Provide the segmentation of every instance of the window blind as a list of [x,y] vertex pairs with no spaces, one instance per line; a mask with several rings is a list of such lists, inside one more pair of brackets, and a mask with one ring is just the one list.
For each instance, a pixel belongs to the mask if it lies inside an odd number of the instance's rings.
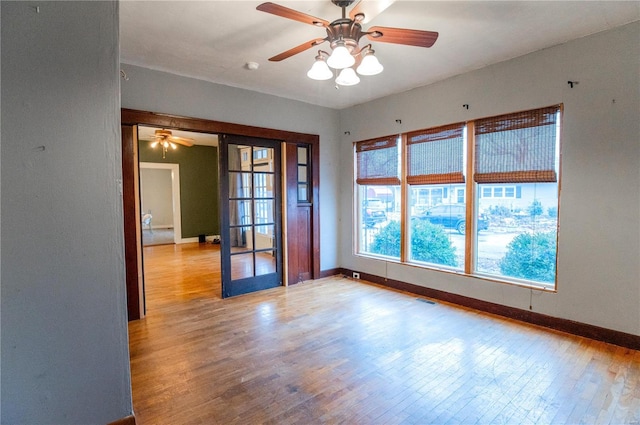
[[475,169],[474,180],[479,183],[511,183],[556,182],[557,178],[556,167],[557,119],[560,106],[553,106],[544,108],[499,116],[475,121]]
[[408,133],[407,138],[407,184],[425,184],[464,183],[465,179],[463,171],[464,165],[464,122],[435,128]]
[[356,162],[357,170],[356,183],[362,185],[400,185],[399,170],[399,158],[397,136],[391,136],[385,138],[369,140],[356,143]]

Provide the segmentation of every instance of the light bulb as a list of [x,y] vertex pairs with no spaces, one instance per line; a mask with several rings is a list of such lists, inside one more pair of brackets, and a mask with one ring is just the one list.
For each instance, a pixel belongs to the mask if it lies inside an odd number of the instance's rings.
[[336,84],[344,86],[350,86],[358,84],[360,82],[360,78],[356,74],[353,68],[345,68],[340,72],[339,76],[335,79]]
[[355,63],[355,59],[344,44],[345,43],[339,43],[333,50],[330,56],[327,61],[327,65],[335,69],[342,69],[347,68],[351,66]]
[[371,50],[370,53],[367,53],[362,60],[361,64],[358,66],[357,71],[359,74],[367,76],[376,75],[382,72],[384,68],[383,67],[375,56]]
[[333,73],[332,73],[323,57],[319,55],[309,71],[307,72],[307,76],[312,79],[317,80],[325,80],[329,79],[333,77]]

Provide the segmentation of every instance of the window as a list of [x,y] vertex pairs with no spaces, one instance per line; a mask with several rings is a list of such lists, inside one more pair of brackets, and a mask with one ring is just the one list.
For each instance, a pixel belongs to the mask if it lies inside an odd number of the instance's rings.
[[267,149],[255,149],[253,155],[255,160],[256,159],[263,159],[267,158]]
[[297,199],[298,203],[310,203],[309,187],[310,189],[309,160],[309,147],[301,145],[297,147],[297,167],[298,171],[297,176]]
[[356,197],[357,207],[356,211],[358,227],[358,251],[363,253],[400,259],[401,250],[400,243],[400,188],[399,145],[397,137],[387,137],[357,143],[355,147],[356,155],[356,181],[358,185]]
[[271,158],[273,149],[253,147],[253,165],[255,209],[255,215],[256,233],[272,237],[274,228],[273,224],[275,207],[273,198],[274,194],[273,190],[274,184],[273,164]]
[[505,198],[514,198],[515,196],[515,188],[513,187],[505,187],[504,190]]
[[486,198],[521,198],[521,186],[506,186],[484,185],[479,192],[479,197]]
[[453,237],[451,232],[461,229],[464,234],[465,218],[465,205],[451,205],[458,200],[449,199],[448,194],[455,194],[457,190],[464,190],[464,123],[447,126],[407,134],[407,181],[409,189],[409,205],[421,205],[420,211],[411,215],[408,230],[408,261],[429,264],[462,270],[464,265],[465,240]]
[[559,107],[552,107],[538,110],[500,116],[476,121],[475,126],[475,144],[476,152],[474,181],[482,188],[491,183],[519,183],[520,198],[515,203],[516,188],[504,186],[494,187],[493,198],[512,198],[498,202],[486,198],[478,199],[477,203],[479,211],[486,211],[493,220],[493,230],[477,240],[475,270],[480,273],[514,279],[532,281],[548,285],[555,284],[557,216],[548,211],[556,211],[558,206],[557,171],[559,160]]
[[[355,143],[356,180],[357,254],[389,257],[397,261],[534,286],[555,287],[560,121],[560,106],[539,109],[407,133],[400,138],[390,137]],[[468,152],[474,152],[473,157],[467,158]]]

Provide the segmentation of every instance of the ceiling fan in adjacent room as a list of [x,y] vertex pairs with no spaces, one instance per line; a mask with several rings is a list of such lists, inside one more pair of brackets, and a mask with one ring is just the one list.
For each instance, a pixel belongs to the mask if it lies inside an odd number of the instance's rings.
[[361,47],[359,43],[363,36],[373,41],[429,48],[434,44],[438,37],[438,32],[388,27],[374,26],[363,31],[362,24],[373,18],[394,2],[394,0],[361,0],[352,8],[347,18],[346,8],[356,0],[331,0],[331,2],[342,9],[342,17],[331,22],[270,2],[259,4],[257,10],[312,25],[325,28],[327,37],[313,39],[270,58],[270,61],[280,61],[319,45],[325,42],[329,42],[332,52],[319,50],[312,68],[307,72],[308,77],[317,80],[328,80],[334,75],[330,68],[341,71],[335,81],[337,84],[346,86],[358,84],[360,80],[357,74],[364,75],[376,75],[383,71],[383,67],[375,56],[371,43]]
[[158,146],[162,147],[162,155],[163,159],[165,159],[168,148],[177,149],[177,144],[189,147],[193,146],[193,139],[183,137],[173,136],[171,130],[161,129],[156,129],[154,135],[144,136],[151,139],[140,139],[143,141],[150,142],[152,148],[158,147]]

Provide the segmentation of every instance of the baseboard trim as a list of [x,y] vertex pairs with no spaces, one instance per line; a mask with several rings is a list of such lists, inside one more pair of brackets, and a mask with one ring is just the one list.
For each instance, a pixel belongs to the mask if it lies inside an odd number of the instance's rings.
[[197,237],[193,237],[191,238],[184,238],[180,239],[179,244],[183,244],[190,243],[199,242],[199,238]]
[[319,278],[323,278],[333,276],[340,274],[342,269],[338,268],[332,268],[334,269],[329,269],[320,271],[320,275]]
[[135,415],[131,415],[126,417],[125,417],[115,421],[108,424],[106,425],[136,425]]
[[[434,289],[396,280],[381,277],[363,272],[359,272],[361,279],[387,287],[447,302],[520,321],[549,328],[560,331],[640,351],[640,336],[561,318],[554,317],[535,312],[520,309]],[[350,277],[355,270],[340,268],[339,273]]]

